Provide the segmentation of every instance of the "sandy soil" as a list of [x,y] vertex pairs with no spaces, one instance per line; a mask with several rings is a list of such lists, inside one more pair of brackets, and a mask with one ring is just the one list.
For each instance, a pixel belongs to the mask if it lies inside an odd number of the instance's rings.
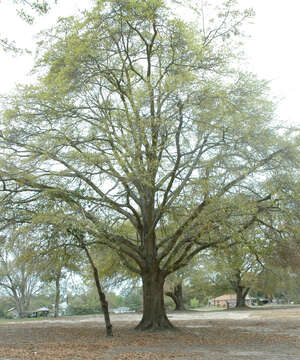
[[179,330],[175,332],[153,333],[143,333],[132,330],[140,318],[141,314],[114,314],[110,317],[114,327],[114,338],[105,338],[103,316],[70,317],[58,320],[31,321],[4,323],[0,324],[0,360],[22,359],[31,360],[55,360],[59,359],[70,360],[133,360],[137,359],[144,360],[176,359],[187,360],[257,360],[300,360],[300,307],[296,306],[290,307],[265,307],[257,309],[238,311],[234,310],[224,311],[191,311],[169,314],[169,318]]

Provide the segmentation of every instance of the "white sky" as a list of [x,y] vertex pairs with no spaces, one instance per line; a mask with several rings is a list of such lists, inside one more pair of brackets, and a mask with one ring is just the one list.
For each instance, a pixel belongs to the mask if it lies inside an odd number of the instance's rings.
[[[299,103],[300,69],[300,44],[299,40],[300,28],[299,22],[300,6],[299,0],[255,0],[239,0],[241,7],[253,7],[257,14],[253,24],[249,28],[250,38],[244,40],[247,56],[249,60],[249,69],[258,74],[260,78],[271,80],[272,93],[281,100],[278,109],[278,113],[283,125],[289,123],[300,125],[300,116],[298,115]],[[18,18],[11,0],[2,0],[0,7],[0,35],[16,40],[19,46],[33,48],[33,35],[40,30],[48,27],[55,22],[56,16],[69,16],[89,1],[76,0],[59,0],[58,4],[49,15],[39,18],[34,26],[28,25]],[[0,93],[5,93],[11,90],[15,83],[23,83],[33,64],[32,56],[12,57],[6,53],[0,52]]]

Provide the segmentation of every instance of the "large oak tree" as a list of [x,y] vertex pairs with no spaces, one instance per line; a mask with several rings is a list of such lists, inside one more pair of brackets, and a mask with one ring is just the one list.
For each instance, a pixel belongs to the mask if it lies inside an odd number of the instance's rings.
[[[5,195],[10,192],[23,203],[45,195],[57,200],[57,207],[69,208],[75,225],[94,239],[112,248],[129,268],[141,276],[143,283],[143,317],[137,328],[142,330],[173,328],[164,311],[163,286],[167,276],[187,264],[198,253],[221,242],[225,243],[252,225],[260,215],[273,207],[273,195],[260,186],[291,159],[292,149],[272,128],[274,105],[266,99],[267,85],[252,75],[238,69],[239,35],[242,22],[253,15],[251,11],[237,11],[234,1],[228,0],[210,20],[200,8],[197,21],[188,24],[176,16],[163,0],[129,1],[111,0],[99,1],[92,11],[86,13],[79,19],[73,17],[60,20],[55,29],[44,34],[36,67],[39,77],[38,85],[20,87],[16,95],[6,98],[2,124],[1,141],[2,147],[1,176]],[[232,230],[230,219],[238,215],[239,223]],[[176,219],[176,226],[163,228],[170,219]]]

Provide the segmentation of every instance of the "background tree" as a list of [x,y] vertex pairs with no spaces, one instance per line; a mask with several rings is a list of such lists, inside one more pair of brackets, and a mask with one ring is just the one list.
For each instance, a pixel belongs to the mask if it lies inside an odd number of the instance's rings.
[[184,267],[169,275],[166,280],[165,285],[164,292],[166,296],[170,297],[173,301],[175,305],[175,311],[180,311],[185,310],[185,303],[187,299],[185,295],[186,285],[189,281],[191,277],[197,266],[197,260],[195,257],[188,265]]
[[[106,327],[106,336],[113,336],[112,327],[110,320],[108,305],[105,293],[101,284],[99,272],[97,265],[94,260],[91,251],[91,246],[86,240],[85,234],[72,224],[69,224],[66,228],[62,228],[57,224],[39,224],[42,229],[50,229],[50,236],[42,240],[41,245],[45,247],[46,244],[46,250],[39,254],[44,256],[44,265],[48,266],[47,270],[43,272],[44,280],[55,280],[56,286],[56,292],[55,311],[58,315],[58,307],[60,296],[60,281],[62,277],[62,269],[67,267],[70,270],[79,270],[76,261],[79,263],[82,262],[82,257],[85,257],[93,277],[97,291],[102,310],[104,315]],[[40,214],[38,212],[36,217],[33,217],[35,226]],[[52,250],[49,250],[47,244],[52,248]]]
[[19,238],[17,242],[14,240],[15,245],[12,249],[9,245],[8,241],[2,238],[1,242],[0,261],[0,286],[2,294],[4,294],[12,298],[19,317],[24,317],[29,308],[32,297],[41,289],[41,282],[39,276],[38,269],[35,262],[32,258],[30,253],[32,248],[24,238]]
[[[233,64],[237,63],[238,36],[242,21],[252,17],[252,11],[238,11],[233,1],[227,1],[211,22],[201,18],[197,23],[189,24],[176,17],[163,0],[129,1],[101,1],[80,19],[62,19],[40,44],[41,52],[36,69],[41,74],[37,86],[23,86],[16,95],[5,99],[6,110],[3,116],[1,139],[2,146],[1,175],[5,195],[11,191],[29,202],[41,194],[57,200],[56,208],[43,216],[54,217],[60,222],[63,213],[73,214],[72,223],[99,243],[107,246],[116,251],[130,270],[140,275],[143,282],[143,317],[137,328],[142,330],[172,328],[164,309],[163,287],[167,276],[188,264],[195,255],[206,249],[230,241],[233,232],[237,235],[253,224],[261,215],[272,207],[274,194],[263,189],[258,183],[265,182],[286,166],[293,166],[295,148],[277,134],[271,125],[275,106],[266,99],[267,88],[265,82],[257,80],[255,76],[234,69]],[[160,230],[161,222],[167,222],[170,216],[179,219],[175,229],[164,234]],[[241,213],[239,222],[234,230],[229,227],[229,219]],[[133,236],[128,234],[128,222],[131,227]],[[233,199],[229,194],[240,194]]]
[[[206,258],[200,258],[200,268],[201,272],[206,271],[211,274],[206,277],[214,288],[215,287],[219,296],[225,292],[236,293],[236,308],[241,308],[246,307],[246,298],[252,288],[256,288],[258,279],[265,270],[265,263],[267,262],[271,252],[275,251],[277,244],[268,237],[272,233],[261,224],[255,223],[253,226],[238,234],[233,234],[230,246],[225,247],[221,246],[208,252]],[[234,220],[236,222],[240,221],[238,215]],[[278,210],[274,205],[273,210]],[[231,225],[234,229],[234,224]]]
[[[14,307],[14,303],[11,298],[12,297],[6,296],[0,296],[0,318],[9,318],[10,316],[10,315],[8,311],[9,310]],[[0,292],[1,294],[1,290]]]
[[211,298],[217,297],[224,294],[225,289],[223,287],[220,283],[216,271],[214,270],[215,266],[215,262],[211,261],[212,257],[209,250],[208,251],[195,258],[196,264],[188,279],[188,285],[186,291],[189,300],[194,299],[198,300],[199,304],[206,305],[208,304],[208,300]]
[[165,284],[165,295],[170,297],[173,301],[175,304],[175,311],[180,311],[185,310],[185,308],[183,296],[183,278],[181,274],[176,274],[176,275],[168,277]]
[[299,274],[288,267],[282,267],[280,263],[274,264],[267,263],[264,271],[258,278],[256,284],[251,295],[259,299],[265,299],[272,300],[277,303],[288,303],[292,302],[299,303],[300,299]]
[[[79,273],[80,263],[80,259],[82,263],[82,256],[76,248],[61,247],[57,247],[53,249],[54,244],[56,240],[52,238],[51,240],[52,249],[48,249],[38,253],[36,248],[35,251],[34,258],[39,264],[40,276],[41,280],[46,284],[54,283],[55,287],[54,317],[59,317],[59,307],[61,300],[61,283],[64,278],[71,272],[75,273]],[[55,230],[55,236],[59,236]]]
[[223,250],[217,250],[218,252],[216,258],[216,267],[215,269],[220,288],[236,294],[236,308],[242,308],[246,307],[246,298],[252,288],[254,287],[258,277],[264,269],[262,263],[257,260],[257,254],[254,254],[243,245],[237,245]]
[[131,284],[131,286],[125,287],[121,293],[121,296],[125,299],[124,304],[124,306],[129,308],[130,311],[134,311],[136,312],[140,311],[143,307],[143,297],[142,288],[136,285]]
[[268,248],[271,250],[267,254],[265,266],[266,271],[260,278],[260,290],[268,294],[274,294],[276,297],[297,299],[297,280],[299,276],[300,262],[300,236],[299,229],[300,219],[299,214],[300,206],[299,189],[300,191],[299,178],[299,169],[298,165],[293,173],[286,171],[278,177],[274,177],[269,185],[277,192],[276,211],[269,215],[267,222],[262,218],[259,222],[260,229],[264,229],[264,235],[268,238],[270,243],[277,245]]

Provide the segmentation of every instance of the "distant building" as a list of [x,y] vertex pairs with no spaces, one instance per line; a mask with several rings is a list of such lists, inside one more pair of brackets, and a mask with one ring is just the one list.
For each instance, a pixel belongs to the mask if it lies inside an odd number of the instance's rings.
[[38,317],[47,317],[49,314],[50,310],[48,308],[44,307],[29,311],[26,312],[26,317],[31,317],[29,318]]
[[[27,311],[24,313],[24,317],[30,318],[39,317],[46,317],[48,316],[50,311],[48,308],[44,307],[33,310]],[[16,309],[17,308],[12,308],[7,311],[7,312],[13,316],[14,318],[18,318],[20,317]]]
[[[236,294],[226,294],[209,300],[209,305],[213,306],[217,306],[224,307],[232,308],[236,306],[237,297]],[[247,295],[245,301],[246,305],[251,305],[252,303],[255,299],[250,297],[251,296]]]

